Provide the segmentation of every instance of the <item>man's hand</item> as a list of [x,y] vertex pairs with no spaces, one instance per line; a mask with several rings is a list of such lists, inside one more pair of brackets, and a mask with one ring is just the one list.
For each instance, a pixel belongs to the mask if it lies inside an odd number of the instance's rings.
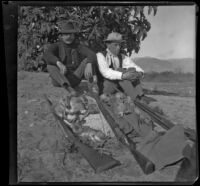
[[56,63],[59,69],[60,69],[60,73],[63,74],[65,74],[67,71],[66,66],[65,68],[65,64],[64,66],[60,61],[56,61],[58,62]]
[[92,70],[92,64],[91,63],[87,63],[86,65],[84,74],[86,79],[88,79],[93,75]]
[[137,79],[137,75],[136,72],[132,71],[125,71],[127,72],[123,72],[122,76],[122,80],[133,80]]
[[135,68],[128,68],[130,69],[126,69],[126,71],[123,71],[122,79],[124,80],[124,79],[133,81],[136,80],[141,79],[143,77],[143,73],[141,72],[137,72]]

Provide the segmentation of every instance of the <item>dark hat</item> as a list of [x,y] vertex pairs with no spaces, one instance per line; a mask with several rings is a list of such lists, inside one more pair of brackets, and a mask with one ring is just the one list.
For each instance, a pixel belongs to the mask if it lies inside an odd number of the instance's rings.
[[116,32],[114,32],[110,33],[107,37],[108,38],[103,41],[108,42],[119,42],[117,43],[125,42],[125,40],[122,40],[122,35],[121,34]]
[[75,29],[73,23],[71,22],[63,22],[65,23],[60,23],[60,27],[59,25],[60,29],[59,33],[64,34],[76,33],[81,32],[79,30]]

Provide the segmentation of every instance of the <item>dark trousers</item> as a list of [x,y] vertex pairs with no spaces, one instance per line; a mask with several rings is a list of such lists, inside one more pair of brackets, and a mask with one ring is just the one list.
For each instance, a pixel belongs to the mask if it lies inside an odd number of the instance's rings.
[[54,65],[47,65],[47,69],[49,73],[52,80],[52,84],[57,87],[61,87],[66,83],[72,87],[74,88],[75,87],[79,85],[84,75],[85,68],[87,63],[87,59],[84,59],[75,71],[71,73],[72,72],[67,71],[64,75],[60,73],[60,71],[58,67]]
[[130,82],[132,81],[124,80],[116,80],[112,81],[107,79],[105,79],[103,83],[103,93],[111,94],[117,91],[116,88],[120,88],[129,96],[134,100],[135,100],[135,98],[139,95],[140,97],[143,93],[142,87],[139,81],[136,83]]

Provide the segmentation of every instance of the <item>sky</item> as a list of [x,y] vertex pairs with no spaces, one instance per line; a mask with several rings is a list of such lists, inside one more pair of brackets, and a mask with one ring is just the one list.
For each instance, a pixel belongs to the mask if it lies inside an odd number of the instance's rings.
[[148,15],[146,6],[144,10],[147,18],[151,24],[151,28],[147,35],[147,37],[142,41],[140,46],[140,50],[137,54],[133,54],[134,57],[147,57],[145,56],[160,58],[160,59],[179,58],[195,58],[196,47],[195,38],[195,22],[196,10],[194,5],[186,6],[159,6],[157,12],[155,16],[152,14]]

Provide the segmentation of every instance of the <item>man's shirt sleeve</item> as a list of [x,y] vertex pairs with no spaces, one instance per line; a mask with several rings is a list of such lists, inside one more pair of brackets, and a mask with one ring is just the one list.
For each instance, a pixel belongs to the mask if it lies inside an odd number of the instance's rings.
[[43,58],[47,64],[52,65],[56,65],[56,62],[60,60],[59,59],[57,56],[58,56],[58,46],[56,43],[51,45],[50,46],[45,53],[44,52]]
[[97,59],[99,70],[103,77],[104,77],[111,80],[121,80],[122,74],[123,73],[118,71],[111,69],[113,68],[109,68],[109,66],[107,62],[106,63],[106,59],[102,53],[97,53],[96,56],[97,54]]

